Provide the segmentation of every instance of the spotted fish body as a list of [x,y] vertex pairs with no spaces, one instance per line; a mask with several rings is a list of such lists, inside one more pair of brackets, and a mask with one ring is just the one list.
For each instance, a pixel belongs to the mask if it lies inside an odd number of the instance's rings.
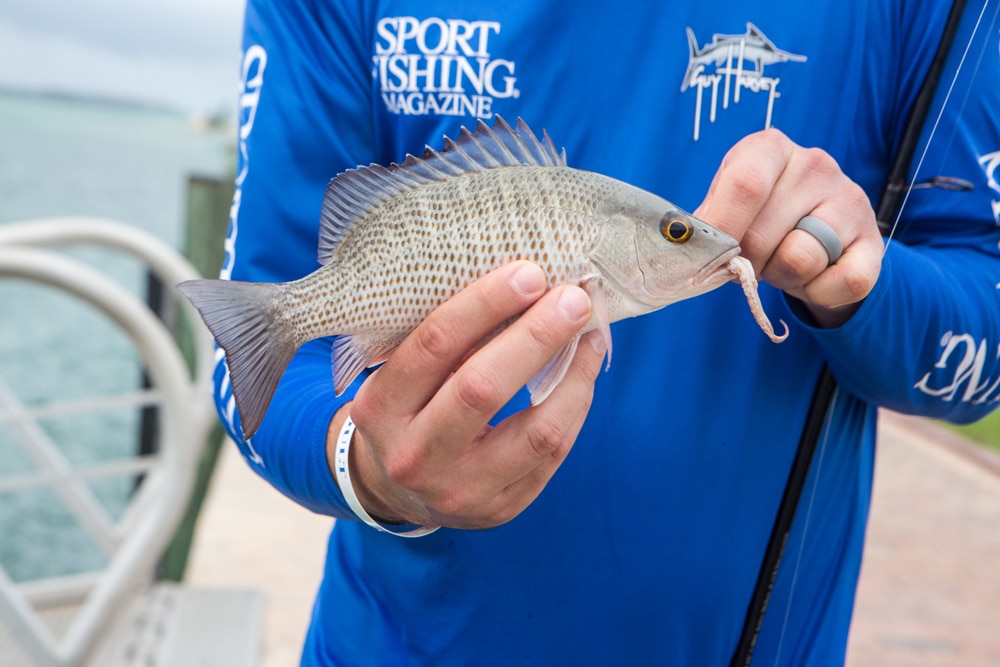
[[[425,185],[408,196],[392,198],[360,219],[333,251],[330,262],[302,283],[304,318],[303,325],[313,337],[327,334],[331,321],[340,323],[337,333],[355,336],[354,345],[365,339],[372,345],[394,347],[438,305],[491,269],[520,258],[529,259],[541,265],[551,285],[579,282],[597,273],[585,258],[599,235],[599,222],[593,213],[604,192],[588,188],[582,172],[564,167],[503,167],[463,175]],[[314,291],[330,296],[340,295],[328,313],[317,314],[311,306]]]
[[[401,165],[358,167],[332,180],[324,200],[319,243],[320,268],[302,279],[287,283],[245,283],[211,280],[187,281],[177,288],[195,304],[226,354],[233,391],[247,438],[259,427],[285,367],[299,346],[312,339],[335,335],[333,358],[334,390],[339,394],[366,368],[381,362],[440,304],[491,270],[521,258],[541,265],[550,285],[579,284],[591,297],[594,314],[582,333],[597,328],[611,346],[609,323],[649,312],[718,287],[733,278],[726,265],[740,250],[735,240],[651,193],[599,174],[570,168],[547,136],[539,141],[521,120],[514,129],[498,118],[492,130],[480,121],[475,133],[463,130],[457,142],[446,138],[444,151],[429,149],[419,158],[409,156]],[[579,335],[527,384],[534,403],[540,403],[560,383],[575,353]]]

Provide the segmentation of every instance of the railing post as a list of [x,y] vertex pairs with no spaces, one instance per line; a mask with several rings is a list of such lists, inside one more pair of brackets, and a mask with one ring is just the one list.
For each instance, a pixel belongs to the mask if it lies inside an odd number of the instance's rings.
[[[188,181],[186,227],[184,254],[203,276],[217,277],[224,258],[224,239],[227,232],[234,187],[232,178],[224,179],[200,176],[190,176]],[[172,581],[182,581],[185,572],[196,522],[207,491],[223,439],[223,428],[217,422],[201,450],[198,472],[187,510],[160,562],[158,574],[161,579]],[[186,358],[193,364],[193,357],[186,327],[181,327],[179,341]],[[205,396],[205,402],[212,399]]]

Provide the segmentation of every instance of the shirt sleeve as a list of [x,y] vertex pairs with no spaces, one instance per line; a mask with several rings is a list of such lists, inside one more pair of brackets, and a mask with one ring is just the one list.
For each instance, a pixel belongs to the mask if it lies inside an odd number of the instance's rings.
[[862,399],[899,411],[962,422],[977,421],[1000,403],[1000,205],[1000,188],[996,179],[1000,156],[1000,94],[995,83],[1000,77],[997,31],[975,28],[976,12],[969,10],[960,29],[910,169],[912,186],[904,199],[899,218],[886,249],[880,279],[858,313],[844,326],[830,330],[809,328],[841,385]]
[[[289,281],[319,269],[317,257],[318,225],[324,191],[330,179],[343,170],[373,161],[373,136],[369,71],[362,40],[363,17],[350,15],[352,3],[274,2],[270,0],[248,1],[244,30],[236,185],[222,278],[259,282]],[[329,340],[314,340],[301,347],[286,371],[260,428],[249,442],[242,435],[222,352],[215,373],[215,401],[224,425],[253,469],[290,498],[315,512],[353,518],[327,466],[326,437],[329,421],[340,405],[353,396],[354,387],[338,398],[333,395]]]

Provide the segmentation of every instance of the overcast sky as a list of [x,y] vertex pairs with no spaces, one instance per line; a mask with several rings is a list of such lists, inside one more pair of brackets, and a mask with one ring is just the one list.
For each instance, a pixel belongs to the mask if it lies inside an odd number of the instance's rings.
[[211,113],[221,111],[229,113],[234,106],[239,73],[239,52],[244,0],[10,0],[0,3],[0,86],[35,90],[92,93],[165,105],[188,112]]

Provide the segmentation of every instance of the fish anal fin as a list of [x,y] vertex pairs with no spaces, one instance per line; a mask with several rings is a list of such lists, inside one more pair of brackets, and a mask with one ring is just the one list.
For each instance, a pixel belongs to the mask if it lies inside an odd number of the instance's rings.
[[332,362],[334,389],[337,396],[341,395],[354,380],[366,369],[385,361],[399,343],[374,340],[364,336],[356,335],[354,336],[339,336],[334,340],[332,350]]

